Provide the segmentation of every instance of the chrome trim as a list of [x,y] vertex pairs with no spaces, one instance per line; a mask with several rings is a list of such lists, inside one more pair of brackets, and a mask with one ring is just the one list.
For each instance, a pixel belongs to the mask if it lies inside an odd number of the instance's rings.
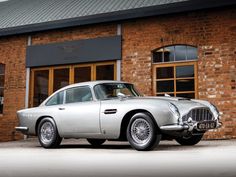
[[[197,129],[198,131],[197,126],[197,122],[193,123],[195,122],[188,122],[188,124],[180,125],[176,124],[170,125],[161,126],[160,128],[161,130],[170,131],[178,131],[185,130],[192,131],[193,129]],[[222,125],[222,123],[218,121],[216,121],[216,129],[221,127]]]
[[23,133],[27,133],[29,129],[28,127],[15,127],[15,130],[18,131],[19,131]]
[[216,128],[221,128],[223,124],[222,122],[217,121],[217,125]]
[[195,122],[209,121],[213,121],[214,120],[214,116],[210,109],[209,108],[201,107],[202,108],[197,108],[191,109],[188,113],[183,116],[182,117],[182,121],[184,122],[188,121],[188,120],[191,116],[192,121]]
[[117,111],[117,109],[106,109],[104,112],[104,114],[115,114]]
[[189,128],[189,126],[187,125],[167,125],[165,126],[161,126],[160,129],[162,130],[173,131],[188,130]]

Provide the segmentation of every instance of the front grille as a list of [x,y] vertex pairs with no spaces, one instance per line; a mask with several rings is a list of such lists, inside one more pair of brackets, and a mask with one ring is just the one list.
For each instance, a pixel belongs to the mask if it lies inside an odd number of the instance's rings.
[[187,114],[182,117],[183,122],[188,120],[189,117],[191,117],[193,121],[201,122],[202,121],[210,121],[214,119],[212,112],[207,108],[195,108],[197,109],[193,109],[187,113]]

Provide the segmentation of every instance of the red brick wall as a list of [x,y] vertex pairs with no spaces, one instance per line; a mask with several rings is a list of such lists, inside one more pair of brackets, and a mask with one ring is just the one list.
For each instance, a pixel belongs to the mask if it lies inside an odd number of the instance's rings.
[[5,141],[14,140],[22,137],[22,135],[18,133],[15,133],[14,127],[19,123],[16,117],[16,111],[20,109],[24,108],[25,92],[25,50],[27,42],[26,36],[20,36],[18,37],[8,37],[0,39],[0,63],[5,64],[5,79],[4,100],[4,104],[3,113],[0,117],[0,141]]
[[152,76],[151,51],[155,49],[166,45],[183,44],[187,44],[197,46],[199,55],[198,66],[198,85],[199,99],[207,100],[215,104],[224,115],[221,117],[224,124],[222,128],[213,132],[209,132],[206,136],[206,138],[236,138],[236,61],[236,8],[226,8],[221,10],[212,10],[171,15],[146,19],[129,21],[122,23],[123,30],[122,79],[127,81],[134,82],[143,93],[147,95],[152,95]]
[[40,32],[33,35],[32,36],[32,45],[43,44],[45,44],[57,42],[63,42],[68,41],[85,39],[102,37],[111,36],[115,36],[117,33],[117,28],[116,24],[98,24],[96,25],[84,26],[76,28],[71,28],[59,30],[54,30],[47,32]]

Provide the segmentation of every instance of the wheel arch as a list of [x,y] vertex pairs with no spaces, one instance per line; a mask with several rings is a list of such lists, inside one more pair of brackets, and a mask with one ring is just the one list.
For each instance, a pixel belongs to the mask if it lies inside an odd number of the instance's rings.
[[137,113],[147,113],[153,121],[155,125],[155,126],[158,130],[159,131],[160,131],[159,127],[157,123],[152,114],[148,111],[144,109],[135,109],[133,110],[132,110],[126,113],[122,119],[121,125],[120,128],[120,134],[119,139],[122,140],[127,140],[126,135],[126,130],[129,122],[132,117]]

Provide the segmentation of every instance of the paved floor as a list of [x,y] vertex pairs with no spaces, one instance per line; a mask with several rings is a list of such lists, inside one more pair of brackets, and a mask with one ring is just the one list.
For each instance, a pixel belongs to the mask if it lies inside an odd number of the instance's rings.
[[217,177],[236,177],[236,140],[208,141],[201,141],[198,145],[191,147],[187,147],[179,146],[175,141],[163,141],[155,150],[147,152],[141,152],[131,149],[128,143],[110,142],[105,143],[101,148],[94,149],[84,140],[64,140],[61,147],[62,148],[49,150],[41,148],[36,139],[29,139],[31,140],[2,143],[0,143],[0,177],[40,177],[44,176],[51,177],[55,176],[60,177],[78,176],[89,177],[94,177],[98,176],[105,177],[146,177],[144,176],[166,177],[171,176],[176,177],[180,176],[187,177],[193,177],[197,176],[208,177],[212,176]]

